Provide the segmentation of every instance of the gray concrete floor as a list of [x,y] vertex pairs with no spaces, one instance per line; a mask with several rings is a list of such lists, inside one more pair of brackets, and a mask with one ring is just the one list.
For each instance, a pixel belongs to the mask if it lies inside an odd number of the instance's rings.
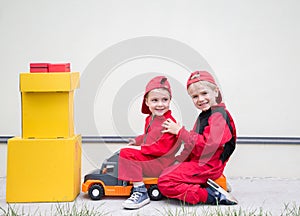
[[[251,213],[255,212],[256,213],[251,215],[259,215],[260,211],[261,210],[269,215],[285,215],[285,205],[289,204],[290,208],[296,205],[300,209],[300,179],[261,178],[227,178],[232,187],[232,194],[238,199],[239,204],[235,206],[218,206],[198,205],[182,207],[178,201],[165,199],[160,201],[152,201],[147,205],[137,210],[124,210],[121,205],[125,198],[123,197],[105,197],[99,201],[91,201],[86,194],[80,193],[74,202],[60,203],[27,203],[17,204],[11,203],[8,205],[5,200],[6,188],[6,178],[0,178],[0,207],[6,211],[10,205],[14,209],[21,215],[54,215],[57,208],[71,209],[74,205],[78,210],[83,207],[89,209],[93,209],[98,212],[108,213],[106,215],[176,215],[195,215],[195,211],[198,215],[202,215],[206,212],[228,211],[229,210],[233,211],[242,209],[243,211]],[[0,216],[4,212],[0,210]]]

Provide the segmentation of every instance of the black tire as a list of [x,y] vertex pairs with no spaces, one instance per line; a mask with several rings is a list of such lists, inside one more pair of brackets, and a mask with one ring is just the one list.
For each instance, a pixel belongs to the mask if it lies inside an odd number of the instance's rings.
[[99,200],[103,197],[101,196],[104,196],[104,189],[102,185],[98,184],[94,184],[89,188],[88,193],[89,197],[93,200]]
[[151,185],[148,189],[148,194],[151,200],[156,201],[160,200],[164,197],[163,196],[159,190],[157,186],[158,185]]

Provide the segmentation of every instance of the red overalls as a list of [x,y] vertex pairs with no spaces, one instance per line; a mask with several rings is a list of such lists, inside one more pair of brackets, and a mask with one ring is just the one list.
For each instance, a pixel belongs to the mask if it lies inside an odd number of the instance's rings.
[[175,155],[181,145],[176,144],[177,140],[176,135],[168,133],[161,133],[162,129],[162,124],[165,120],[169,118],[175,121],[171,114],[170,110],[162,116],[155,116],[149,115],[146,119],[144,134],[139,136],[135,138],[138,145],[141,145],[141,150],[138,150],[130,148],[124,148],[120,150],[119,165],[118,173],[119,175],[119,179],[127,181],[142,181],[144,176],[153,177],[158,177],[161,173],[163,169],[174,163],[175,159]]
[[[175,198],[191,204],[195,204],[200,202],[204,203],[207,199],[208,194],[205,188],[201,186],[206,184],[208,178],[213,179],[213,180],[219,178],[222,174],[228,158],[224,163],[219,159],[224,149],[224,144],[231,140],[232,136],[236,140],[236,130],[232,118],[227,110],[225,110],[230,120],[230,124],[232,128],[233,133],[232,133],[223,116],[220,112],[213,113],[206,118],[207,124],[203,129],[202,134],[197,133],[196,131],[197,124],[195,124],[193,131],[188,132],[184,127],[179,131],[178,138],[178,142],[183,141],[184,143],[184,149],[176,159],[183,162],[172,166],[165,169],[158,180],[158,186],[162,194],[170,198]],[[215,107],[222,107],[225,109],[225,105],[222,103]],[[200,122],[206,120],[201,118],[201,114],[206,115],[202,112],[200,115]]]

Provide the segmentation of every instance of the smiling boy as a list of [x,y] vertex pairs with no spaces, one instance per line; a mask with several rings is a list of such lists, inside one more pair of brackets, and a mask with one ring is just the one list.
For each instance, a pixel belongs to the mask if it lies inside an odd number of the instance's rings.
[[205,71],[195,71],[190,76],[187,82],[187,90],[196,108],[202,111],[201,112],[192,131],[187,131],[186,129],[170,119],[166,120],[163,124],[165,133],[171,133],[177,136],[179,142],[184,142],[184,150],[175,158],[179,163],[165,169],[158,180],[158,186],[162,194],[169,198],[175,198],[191,204],[203,203],[212,204],[219,204],[232,205],[237,204],[236,199],[230,194],[223,190],[216,190],[212,187],[207,185],[208,179],[216,179],[221,176],[228,160],[235,148],[236,136],[236,129],[232,118],[222,101],[221,93],[214,79],[211,74]]
[[144,130],[144,134],[138,136],[134,139],[129,139],[129,145],[134,146],[140,146],[140,149],[126,148],[121,149],[119,159],[119,179],[133,182],[133,194],[123,203],[123,207],[127,209],[137,209],[149,203],[150,201],[143,179],[144,176],[151,177],[158,177],[165,168],[175,162],[175,155],[179,147],[176,142],[177,140],[176,135],[169,133],[162,133],[163,128],[162,123],[168,119],[172,119],[172,121],[176,122],[169,109],[172,94],[170,84],[165,76],[157,76],[150,80],[146,87],[142,105],[142,113],[147,114]]

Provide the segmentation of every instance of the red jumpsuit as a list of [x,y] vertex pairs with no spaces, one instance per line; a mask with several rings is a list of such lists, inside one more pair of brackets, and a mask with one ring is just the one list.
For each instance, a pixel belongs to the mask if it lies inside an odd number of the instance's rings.
[[168,133],[161,133],[162,129],[162,124],[165,120],[169,118],[175,121],[171,114],[171,111],[169,110],[162,116],[155,116],[149,115],[146,119],[144,131],[144,134],[139,136],[135,138],[137,144],[141,146],[141,150],[134,149],[130,148],[125,148],[121,149],[120,153],[119,162],[119,167],[118,171],[119,179],[127,181],[142,181],[144,176],[151,177],[157,177],[161,174],[162,170],[174,163],[175,159],[175,155],[181,145],[176,144],[177,140],[176,135]]
[[[176,159],[181,162],[165,169],[158,180],[158,186],[162,194],[170,198],[175,198],[191,204],[195,204],[200,202],[205,203],[207,199],[208,194],[205,188],[206,183],[208,178],[213,179],[219,178],[222,174],[228,158],[223,163],[220,159],[222,153],[224,149],[224,144],[228,142],[233,138],[235,143],[236,137],[236,131],[233,120],[229,113],[225,108],[223,103],[211,108],[212,109],[223,107],[224,113],[227,114],[229,123],[228,124],[220,112],[213,112],[209,113],[203,112],[199,115],[200,121],[200,134],[194,131],[199,128],[196,123],[193,130],[189,132],[183,127],[178,134],[178,141],[184,141],[184,148],[180,155],[178,155]],[[230,124],[231,128],[227,125]]]

